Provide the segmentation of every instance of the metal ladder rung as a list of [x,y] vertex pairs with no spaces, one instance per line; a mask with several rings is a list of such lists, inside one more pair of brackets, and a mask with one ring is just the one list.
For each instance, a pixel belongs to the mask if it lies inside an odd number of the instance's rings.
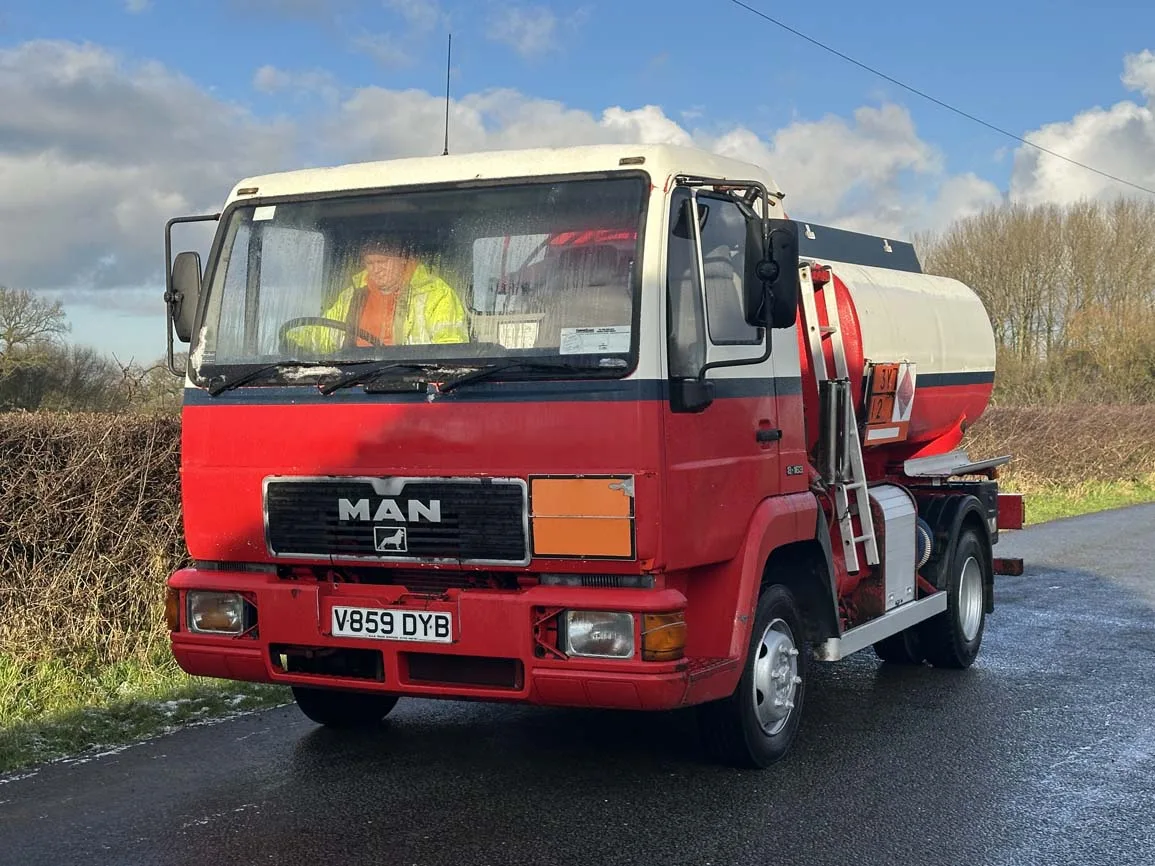
[[[852,574],[860,570],[856,543],[865,542],[865,553],[868,564],[877,565],[879,561],[876,537],[869,502],[869,496],[857,419],[852,402],[847,400],[841,449],[849,464],[850,481],[835,481],[832,485],[838,507],[840,531],[846,551],[847,568]],[[810,264],[802,266],[800,276],[802,306],[808,332],[812,366],[816,379],[819,383],[833,379],[848,381],[849,375],[844,343],[840,333],[840,316],[834,296],[833,283],[828,283],[822,292],[828,324],[820,325],[817,313],[817,300]],[[834,369],[832,377],[827,367],[823,344],[829,338]],[[851,520],[851,501],[861,523],[862,534],[855,537]]]

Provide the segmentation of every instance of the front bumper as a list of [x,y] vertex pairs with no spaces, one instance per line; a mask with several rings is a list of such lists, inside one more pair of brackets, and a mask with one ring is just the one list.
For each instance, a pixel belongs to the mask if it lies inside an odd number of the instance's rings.
[[[693,664],[687,659],[661,662],[642,661],[639,646],[633,659],[561,658],[548,625],[555,613],[566,608],[660,613],[685,609],[686,597],[676,590],[601,589],[539,586],[517,591],[453,590],[436,600],[407,593],[403,587],[390,585],[319,583],[283,580],[274,575],[186,569],[173,574],[168,584],[181,592],[181,625],[171,636],[172,651],[180,667],[192,675],[306,686],[339,687],[421,697],[519,702],[546,705],[649,710],[673,709],[687,702]],[[453,619],[453,642],[437,643],[335,637],[328,632],[333,604],[451,612]],[[256,628],[240,637],[197,634],[186,630],[184,592],[190,589],[242,592],[256,609]],[[373,663],[356,675],[318,671],[313,663],[294,663],[305,654],[319,659],[353,657]]]

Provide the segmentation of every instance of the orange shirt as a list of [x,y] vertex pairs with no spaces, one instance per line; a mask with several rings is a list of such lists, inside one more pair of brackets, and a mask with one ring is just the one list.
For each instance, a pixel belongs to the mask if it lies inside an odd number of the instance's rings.
[[[418,264],[415,260],[407,266],[401,281],[402,285],[392,292],[383,291],[370,274],[365,275],[367,292],[364,305],[358,320],[358,327],[365,331],[378,337],[383,345],[393,345],[395,341],[394,326],[397,306],[402,293],[408,291],[410,282]],[[359,337],[357,345],[371,345]]]
[[[383,344],[391,346],[394,342],[394,324],[397,305],[400,295],[400,291],[387,293],[370,284],[357,326],[366,332],[376,335]],[[367,342],[358,338],[358,345],[371,345]]]

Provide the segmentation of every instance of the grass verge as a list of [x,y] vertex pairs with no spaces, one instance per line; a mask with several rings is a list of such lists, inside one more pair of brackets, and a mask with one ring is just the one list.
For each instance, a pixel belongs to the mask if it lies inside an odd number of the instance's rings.
[[1026,509],[1025,525],[1030,526],[1062,518],[1078,516],[1126,506],[1155,502],[1155,477],[1144,481],[1123,481],[1087,482],[1069,487],[1042,486],[1016,490],[1012,484],[1007,485],[1008,492],[1021,492],[1025,494]]
[[167,656],[95,666],[78,659],[67,662],[59,658],[37,663],[0,655],[0,775],[67,757],[85,757],[191,724],[226,717],[230,715],[280,705],[291,701],[291,694],[286,687],[189,677]]

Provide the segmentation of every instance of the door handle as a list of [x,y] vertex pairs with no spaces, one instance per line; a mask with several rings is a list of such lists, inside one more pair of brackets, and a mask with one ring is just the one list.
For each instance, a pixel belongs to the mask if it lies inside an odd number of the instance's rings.
[[756,432],[756,438],[759,443],[769,443],[777,441],[781,439],[782,433],[781,429],[765,427],[759,428]]

